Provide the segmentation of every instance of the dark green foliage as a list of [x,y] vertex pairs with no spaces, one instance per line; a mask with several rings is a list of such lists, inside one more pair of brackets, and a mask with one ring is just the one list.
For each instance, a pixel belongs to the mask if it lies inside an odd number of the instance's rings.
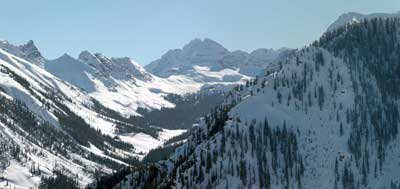
[[[132,119],[129,119],[122,116],[117,112],[102,105],[101,103],[94,99],[92,99],[93,104],[92,108],[102,116],[102,118],[115,123],[117,130],[116,132],[123,133],[138,133],[140,132],[145,133],[156,138],[157,138],[159,129],[148,127],[141,126],[140,124],[132,123]],[[113,120],[109,118],[113,118],[115,120]]]
[[127,121],[127,119],[119,114],[119,113],[102,105],[100,102],[95,99],[92,99],[93,104],[93,108],[94,108],[96,112],[100,113],[100,114],[114,119],[123,121]]
[[[348,142],[348,146],[355,159],[354,163],[359,169],[362,175],[360,183],[366,187],[367,181],[367,176],[370,172],[369,160],[370,152],[379,160],[375,165],[374,171],[376,176],[377,170],[382,168],[383,161],[385,160],[385,154],[388,144],[397,137],[400,119],[397,102],[400,97],[400,85],[398,85],[400,78],[399,70],[400,64],[400,48],[398,36],[400,29],[400,18],[375,18],[361,21],[360,23],[347,25],[336,30],[325,34],[313,45],[325,48],[342,58],[350,69],[353,86],[355,92],[354,107],[350,110],[346,110],[346,122],[351,125],[351,130]],[[344,188],[350,188],[355,186],[353,182],[351,173],[347,170],[349,166],[345,165],[344,173],[347,175],[342,180]],[[337,82],[343,83],[343,79],[338,73],[336,77]],[[370,80],[376,80],[376,88],[374,83]],[[340,129],[342,134],[342,126]]]
[[142,162],[145,163],[155,163],[161,160],[165,160],[169,158],[170,156],[175,150],[178,145],[166,145],[168,146],[160,147],[150,150],[148,154],[143,158]]
[[339,128],[340,126],[339,130],[340,136],[343,136],[343,124],[341,122],[340,124]]
[[30,83],[24,78],[20,76],[11,70],[7,67],[3,66],[1,66],[2,72],[3,72],[10,75],[12,78],[26,89],[31,92],[33,90],[30,87]]
[[316,51],[315,57],[316,71],[319,71],[319,67],[322,66],[324,66],[325,62],[322,52],[318,51],[317,53]]
[[[66,135],[44,120],[39,118],[32,112],[29,109],[22,101],[16,100],[11,101],[4,97],[0,97],[0,121],[13,130],[21,135],[26,137],[27,139],[40,146],[51,150],[57,153],[60,153],[64,155],[68,155],[68,150],[77,150],[72,143],[71,138]],[[20,132],[22,131],[18,128],[22,128],[25,132]],[[8,119],[15,120],[12,122]],[[65,143],[65,146],[61,145]]]
[[278,101],[281,105],[282,101],[282,93],[281,95],[280,91],[278,91],[277,96]]
[[221,106],[219,107],[214,109],[211,115],[207,117],[206,122],[209,133],[208,134],[209,137],[213,136],[213,135],[222,130],[225,124],[225,120],[226,122],[228,119],[228,113],[230,109],[230,107],[226,106]]
[[344,167],[344,169],[342,177],[342,185],[344,189],[353,189],[355,188],[354,181],[354,176],[351,170],[351,168],[349,168],[349,163],[345,162]]
[[151,126],[157,126],[162,128],[173,129],[186,129],[191,128],[194,124],[198,122],[198,119],[208,113],[213,108],[222,102],[224,98],[224,95],[220,93],[211,93],[198,94],[192,94],[183,96],[171,94],[166,97],[167,100],[175,104],[175,108],[161,108],[161,110],[149,110],[142,108],[138,108],[137,112],[143,116],[135,116],[131,117],[129,122],[135,125],[147,128]]
[[[100,143],[99,136],[103,140],[108,142],[113,146],[123,148],[132,148],[132,146],[126,146],[126,144],[116,141],[108,136],[104,136],[100,133],[91,128],[79,117],[74,114],[64,107],[64,112],[69,112],[71,116],[67,116],[58,112],[54,115],[58,115],[60,120],[60,124],[65,125],[67,133],[52,125],[48,122],[37,116],[32,112],[29,109],[22,101],[16,100],[9,100],[4,97],[0,97],[0,121],[15,132],[24,137],[33,143],[56,154],[60,154],[68,159],[70,153],[73,152],[77,154],[85,155],[88,159],[116,169],[121,166],[120,164],[107,158],[100,157],[91,153],[88,153],[75,143],[76,140],[70,136],[78,137],[78,136],[83,138],[76,138],[82,142],[87,141],[98,141],[99,143],[92,143],[97,146]],[[15,149],[10,151],[17,160],[21,151],[19,149],[17,145]],[[138,161],[134,159],[122,159],[118,157],[113,157],[133,164]],[[103,143],[101,143],[98,148],[102,148]],[[75,126],[81,126],[79,127],[73,127]],[[94,132],[97,135],[93,135]]]
[[64,112],[58,111],[53,112],[58,119],[61,126],[62,125],[65,131],[66,131],[80,144],[89,147],[89,142],[96,146],[97,148],[104,149],[108,148],[104,145],[104,142],[108,142],[111,146],[129,151],[130,150],[135,148],[131,145],[118,140],[114,139],[107,135],[103,135],[100,130],[96,130],[91,127],[80,117],[73,112],[67,107],[61,103],[55,101],[60,109]]
[[391,18],[389,19],[377,18],[369,20],[365,20],[358,24],[348,25],[332,32],[325,33],[316,44],[332,51],[337,55],[342,56],[347,60],[351,69],[363,72],[362,69],[367,69],[374,75],[377,80],[379,88],[383,89],[384,95],[389,95],[400,96],[400,90],[396,83],[400,80],[399,67],[399,57],[400,47],[398,44],[398,39],[396,34],[399,30],[399,18]]
[[321,87],[318,87],[318,102],[320,109],[321,110],[322,110],[325,100],[325,95],[323,86],[319,86]]
[[53,174],[56,176],[54,177],[43,177],[41,178],[41,182],[38,188],[41,189],[80,189],[78,182],[78,178],[74,177],[70,177],[70,176],[61,171],[55,171]]
[[117,171],[112,174],[103,176],[98,176],[96,179],[95,183],[91,184],[94,186],[90,186],[90,185],[86,188],[91,189],[110,189],[112,188],[122,181],[126,179],[125,177],[131,173],[134,168],[132,167],[124,167]]
[[247,169],[246,162],[242,159],[239,164],[239,172],[240,178],[242,182],[242,183],[245,187],[247,184]]

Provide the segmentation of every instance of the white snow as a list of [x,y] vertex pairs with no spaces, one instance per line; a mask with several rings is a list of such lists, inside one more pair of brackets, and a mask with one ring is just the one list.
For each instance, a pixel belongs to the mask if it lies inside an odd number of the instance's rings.
[[10,166],[5,169],[3,175],[6,179],[5,181],[0,181],[0,188],[8,188],[8,187],[12,188],[16,187],[17,188],[25,189],[29,189],[30,187],[38,185],[40,181],[40,177],[34,176],[32,176],[32,175],[26,167],[22,165],[18,162],[14,160],[11,160],[10,165]]
[[151,149],[154,149],[161,146],[169,139],[179,135],[187,131],[182,129],[177,130],[173,130],[163,129],[162,130],[159,134],[159,135],[158,139],[154,138],[151,136],[144,133],[135,133],[123,135],[119,135],[119,138],[123,141],[133,145],[136,149],[136,153],[138,154],[139,159],[142,159],[146,153],[147,154]]

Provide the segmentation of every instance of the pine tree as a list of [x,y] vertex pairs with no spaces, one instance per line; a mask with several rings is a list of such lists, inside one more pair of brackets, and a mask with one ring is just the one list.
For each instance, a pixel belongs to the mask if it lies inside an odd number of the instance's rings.
[[340,124],[340,136],[343,136],[343,125],[341,121]]
[[239,166],[239,170],[240,178],[243,184],[243,185],[247,185],[247,171],[246,162],[242,159],[239,164],[240,164]]

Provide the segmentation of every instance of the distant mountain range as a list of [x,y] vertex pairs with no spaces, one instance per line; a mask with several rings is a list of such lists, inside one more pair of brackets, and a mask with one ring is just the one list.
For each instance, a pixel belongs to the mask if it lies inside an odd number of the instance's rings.
[[242,83],[247,79],[256,75],[257,71],[262,69],[270,62],[279,56],[279,54],[286,50],[273,50],[259,49],[250,54],[240,51],[236,51],[231,53],[219,44],[209,39],[200,40],[196,39],[192,41],[181,50],[172,50],[167,53],[159,60],[153,62],[143,68],[129,58],[109,58],[99,53],[92,54],[88,51],[84,51],[80,54],[78,60],[66,54],[55,60],[45,61],[44,67],[47,71],[60,78],[86,91],[91,96],[109,108],[121,113],[126,116],[133,115],[138,107],[143,107],[151,109],[159,109],[162,107],[173,107],[173,105],[162,97],[168,94],[183,94],[197,92],[205,88],[208,89],[216,88],[220,90],[229,90],[230,86]]
[[283,52],[290,49],[282,48],[277,50],[269,49],[258,49],[250,53],[242,51],[235,51],[231,52],[213,40],[206,38],[203,40],[199,39],[195,39],[181,49],[170,50],[159,59],[150,63],[144,67],[145,69],[157,76],[165,78],[176,75],[191,75],[201,81],[209,81],[218,80],[218,78],[210,76],[199,71],[200,67],[204,67],[213,72],[220,72],[224,70],[233,70],[238,72],[237,76],[243,75],[255,77],[266,65],[274,60]]

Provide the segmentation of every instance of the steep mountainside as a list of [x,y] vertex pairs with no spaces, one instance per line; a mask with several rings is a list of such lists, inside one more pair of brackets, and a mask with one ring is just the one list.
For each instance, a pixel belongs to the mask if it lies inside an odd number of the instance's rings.
[[135,171],[128,175],[116,188],[297,188],[400,188],[399,171],[400,138],[398,134],[399,124],[399,96],[400,88],[397,84],[400,74],[400,38],[400,18],[381,18],[364,20],[344,26],[325,34],[311,46],[288,54],[285,59],[272,63],[260,76],[234,89],[224,103],[203,119],[201,123],[192,133],[186,143],[179,147],[169,159]]

